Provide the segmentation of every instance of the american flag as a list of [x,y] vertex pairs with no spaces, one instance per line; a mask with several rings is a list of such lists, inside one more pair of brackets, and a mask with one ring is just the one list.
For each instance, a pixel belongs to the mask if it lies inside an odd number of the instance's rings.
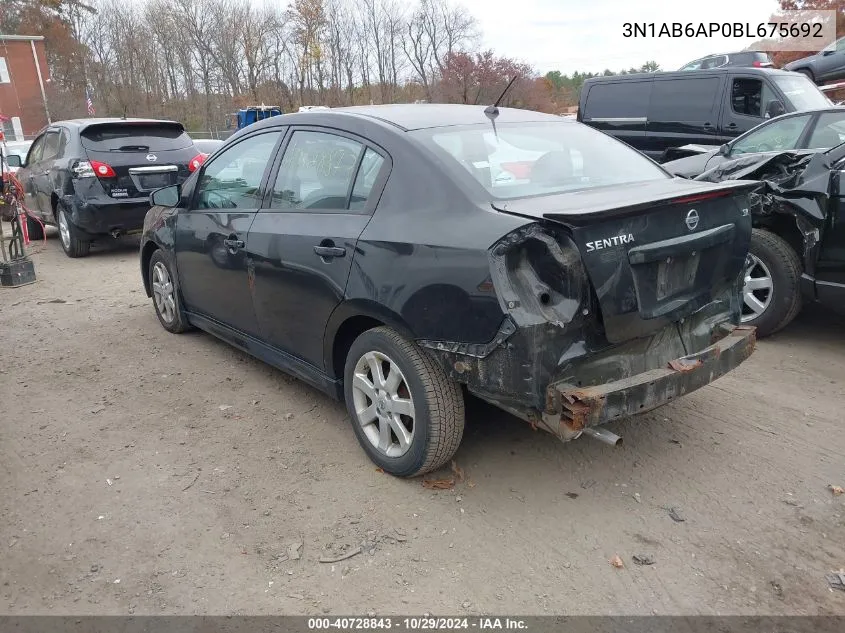
[[89,90],[86,86],[86,99],[87,111],[89,116],[95,116],[95,110],[92,98]]

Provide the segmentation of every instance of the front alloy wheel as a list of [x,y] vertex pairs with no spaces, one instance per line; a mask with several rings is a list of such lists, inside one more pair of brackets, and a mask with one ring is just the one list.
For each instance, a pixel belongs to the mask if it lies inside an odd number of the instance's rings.
[[152,290],[156,309],[165,323],[171,324],[175,318],[176,312],[174,289],[168,270],[162,261],[157,261],[152,268]]
[[771,303],[773,284],[771,272],[762,260],[753,254],[749,254],[750,263],[745,272],[743,292],[743,307],[741,321],[747,323],[762,316]]
[[148,279],[156,314],[162,326],[171,333],[181,333],[191,328],[183,311],[180,303],[174,276],[167,257],[162,250],[157,249],[151,255],[148,267]]

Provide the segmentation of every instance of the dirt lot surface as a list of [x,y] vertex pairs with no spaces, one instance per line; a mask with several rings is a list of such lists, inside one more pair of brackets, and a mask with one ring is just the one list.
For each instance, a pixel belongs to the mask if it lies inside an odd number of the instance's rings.
[[[85,260],[68,260],[53,237],[35,258],[38,282],[18,289],[0,289],[0,329],[3,345],[0,379],[0,612],[7,614],[366,614],[438,613],[601,614],[845,614],[845,592],[829,590],[824,574],[845,567],[845,494],[836,497],[828,485],[845,486],[845,328],[823,312],[806,313],[784,333],[761,343],[752,358],[735,373],[661,410],[612,426],[625,442],[616,449],[586,438],[566,445],[478,402],[471,403],[467,432],[455,461],[465,476],[452,490],[430,491],[418,480],[399,480],[378,472],[357,444],[343,406],[205,334],[170,335],[161,328],[140,284],[136,242],[94,252]],[[318,562],[353,552],[359,546],[363,552],[334,564]],[[652,555],[654,565],[636,565],[633,555]],[[618,570],[609,561],[618,555],[625,566]]]

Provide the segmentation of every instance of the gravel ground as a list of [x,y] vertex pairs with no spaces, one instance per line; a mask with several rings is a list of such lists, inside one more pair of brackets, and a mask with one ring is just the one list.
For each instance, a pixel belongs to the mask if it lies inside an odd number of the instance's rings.
[[[3,361],[0,376],[0,612],[6,614],[319,614],[323,613],[716,614],[845,614],[845,592],[829,590],[825,574],[845,567],[845,495],[836,496],[828,485],[845,486],[845,337],[842,323],[822,312],[808,311],[783,333],[760,343],[752,359],[730,375],[672,405],[611,427],[626,440],[618,449],[585,438],[565,445],[486,405],[471,401],[466,434],[455,461],[464,476],[452,490],[428,490],[418,480],[401,480],[379,473],[356,443],[343,407],[305,385],[199,332],[174,336],[162,330],[140,283],[136,241],[95,250],[88,259],[68,260],[54,237],[34,257],[38,283],[0,292]],[[652,556],[653,565],[636,565],[633,556]],[[353,553],[362,552],[334,564],[319,561]]]

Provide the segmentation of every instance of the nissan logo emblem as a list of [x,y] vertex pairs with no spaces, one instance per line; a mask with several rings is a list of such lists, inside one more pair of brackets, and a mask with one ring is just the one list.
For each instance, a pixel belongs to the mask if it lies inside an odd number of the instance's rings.
[[146,160],[150,162],[154,162],[157,160],[157,156],[154,154],[151,153],[146,155]]
[[699,224],[699,214],[694,208],[687,213],[685,220],[686,225],[690,231],[694,230]]

